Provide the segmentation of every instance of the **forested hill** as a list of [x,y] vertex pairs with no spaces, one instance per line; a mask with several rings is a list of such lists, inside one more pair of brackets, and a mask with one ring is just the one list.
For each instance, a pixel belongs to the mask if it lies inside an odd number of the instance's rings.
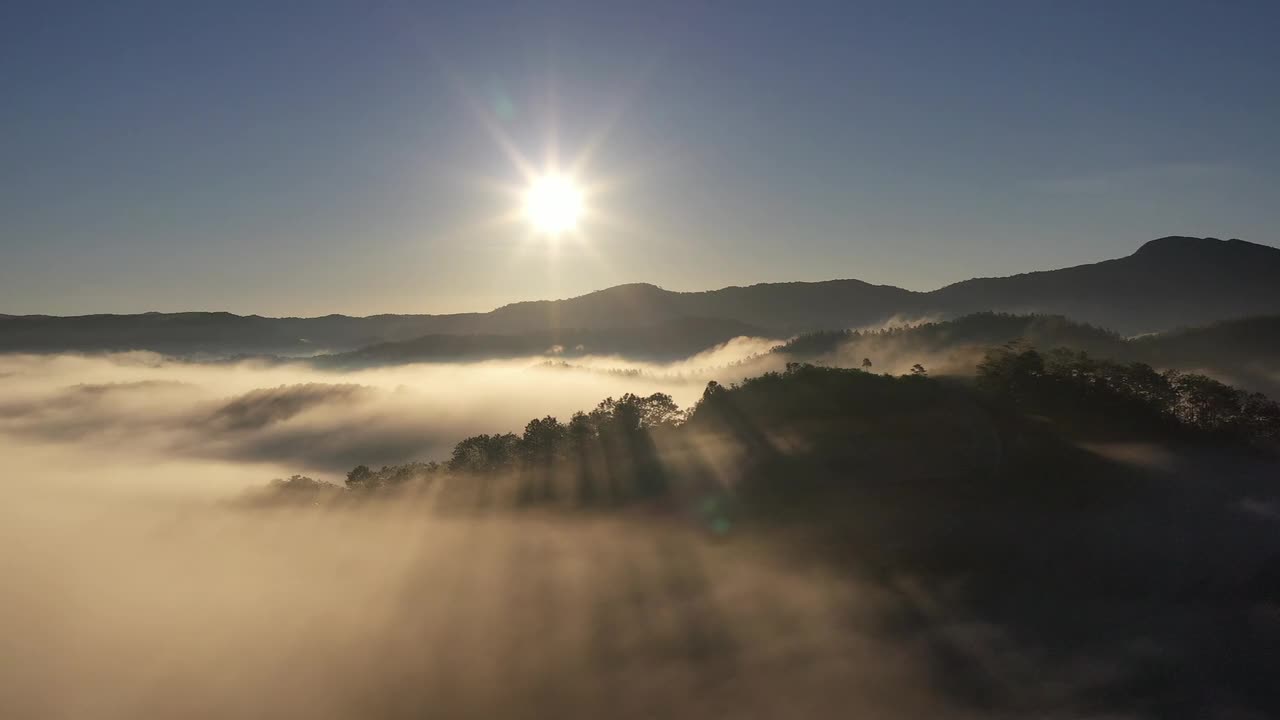
[[987,348],[1020,340],[1041,347],[1063,347],[1116,361],[1145,363],[1162,369],[1207,372],[1248,389],[1280,397],[1280,315],[1254,317],[1128,338],[1104,328],[1085,324],[1058,315],[1020,315],[988,312],[968,315],[953,320],[867,331],[824,331],[801,334],[773,349],[788,361],[816,362],[855,367],[865,358],[877,369],[900,370],[919,362],[937,372],[965,372]]

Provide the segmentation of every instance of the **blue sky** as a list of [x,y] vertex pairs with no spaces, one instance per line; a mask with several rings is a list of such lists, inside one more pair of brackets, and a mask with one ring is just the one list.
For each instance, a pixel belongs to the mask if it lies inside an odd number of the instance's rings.
[[[1272,2],[849,2],[832,3],[421,3],[5,3],[0,21],[0,312],[65,314],[199,309],[275,315],[482,310],[513,300],[569,296],[624,282],[649,281],[675,290],[844,276],[926,290],[965,278],[1077,264],[1127,254],[1147,239],[1169,234],[1215,235],[1275,244],[1280,218],[1280,4]],[[555,144],[566,161],[594,148],[580,179],[595,189],[581,236],[550,243],[501,218],[516,209],[521,178],[498,137],[542,168]]]

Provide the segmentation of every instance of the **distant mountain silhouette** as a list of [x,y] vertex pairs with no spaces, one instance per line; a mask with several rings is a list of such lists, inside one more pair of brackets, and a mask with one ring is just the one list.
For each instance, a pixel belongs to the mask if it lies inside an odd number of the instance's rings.
[[542,325],[581,328],[638,326],[682,316],[730,319],[785,334],[805,331],[874,325],[898,318],[933,316],[953,317],[983,311],[1058,314],[1132,335],[1247,316],[1280,313],[1280,249],[1242,241],[1172,236],[1150,241],[1128,257],[1068,268],[1003,277],[973,279],[924,293],[854,280],[762,284],[701,292],[671,292],[647,284],[623,285],[567,300],[516,303],[475,318],[485,332],[510,332]]
[[927,309],[952,315],[986,310],[1061,314],[1128,334],[1159,331],[1181,326],[1201,325],[1227,319],[1280,312],[1280,249],[1238,240],[1171,236],[1147,242],[1136,253],[1123,258],[1057,270],[1027,273],[1004,278],[980,278],[957,283],[927,294]]
[[68,317],[36,316],[0,316],[0,351],[23,351],[28,352],[152,350],[156,352],[186,355],[210,354],[219,356],[263,353],[298,355],[350,349],[383,341],[409,339],[450,327],[465,333],[467,316],[381,315],[361,318],[335,315],[313,318],[267,318],[254,315],[243,316],[222,312],[151,313],[131,315],[92,315]]
[[782,336],[808,331],[876,325],[895,318],[952,317],[983,311],[1058,314],[1128,334],[1158,331],[1255,315],[1280,314],[1280,249],[1237,240],[1172,236],[1148,242],[1130,256],[1081,266],[1002,277],[970,279],[928,293],[853,280],[761,284],[700,292],[673,292],[648,284],[621,285],[570,299],[518,302],[489,312],[442,315],[380,315],[360,318],[337,315],[314,318],[269,318],[205,312],[65,317],[0,315],[0,351],[93,351],[143,349],[167,353],[220,355],[254,353],[297,355],[347,351],[379,343],[405,341],[428,336],[473,335],[553,337],[556,333],[670,327],[692,318],[747,325],[763,334]]

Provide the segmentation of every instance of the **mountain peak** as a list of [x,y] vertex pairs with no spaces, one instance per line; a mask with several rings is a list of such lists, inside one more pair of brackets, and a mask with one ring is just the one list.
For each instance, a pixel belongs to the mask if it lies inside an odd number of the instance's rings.
[[627,283],[609,287],[588,294],[588,295],[609,294],[662,294],[668,292],[655,284],[640,282],[635,283]]
[[1145,243],[1137,250],[1137,254],[1145,254],[1175,252],[1182,252],[1194,250],[1211,249],[1221,242],[1218,238],[1206,238],[1172,235],[1151,240]]
[[1137,250],[1136,255],[1173,254],[1181,255],[1205,253],[1211,253],[1222,250],[1247,248],[1254,249],[1266,248],[1266,246],[1256,244],[1237,239],[1223,240],[1213,237],[1167,236],[1146,242]]

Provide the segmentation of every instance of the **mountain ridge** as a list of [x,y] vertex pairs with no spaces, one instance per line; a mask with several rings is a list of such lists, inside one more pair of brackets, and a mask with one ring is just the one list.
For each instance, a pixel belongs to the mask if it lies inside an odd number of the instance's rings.
[[598,331],[661,326],[689,318],[713,319],[754,327],[777,336],[817,330],[872,326],[903,318],[952,317],[983,311],[1059,314],[1128,334],[1165,330],[1179,326],[1207,324],[1242,317],[1280,313],[1280,249],[1251,242],[1175,235],[1149,241],[1127,256],[1063,268],[996,277],[973,278],[924,292],[852,279],[767,283],[688,292],[667,290],[650,283],[629,283],[569,298],[519,301],[484,312],[444,314],[381,314],[361,317],[342,315],[275,318],[219,312],[108,314],[72,316],[0,315],[0,351],[90,351],[140,349],[176,353],[248,353],[311,354],[324,351],[342,352],[382,342],[403,341],[430,335],[514,335],[558,331]]

